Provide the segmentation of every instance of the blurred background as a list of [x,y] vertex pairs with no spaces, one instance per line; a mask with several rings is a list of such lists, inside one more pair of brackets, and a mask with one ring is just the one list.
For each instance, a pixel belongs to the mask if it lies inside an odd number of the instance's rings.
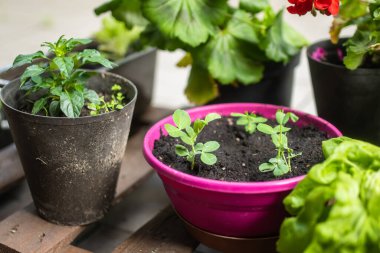
[[[102,16],[98,18],[92,10],[106,1],[104,0],[82,0],[78,1],[44,0],[0,0],[0,69],[9,66],[17,55],[35,52],[43,41],[54,41],[61,35],[68,37],[89,37],[100,28]],[[153,101],[153,105],[173,108],[189,104],[183,93],[189,71],[189,68],[178,68],[174,66],[184,53],[176,50],[176,52],[159,52],[157,61]],[[292,107],[306,111],[310,113],[315,113],[315,107],[312,94],[312,89],[305,52],[303,52],[301,62],[296,71]],[[333,18],[319,15],[317,18],[307,15],[301,19],[296,15],[285,14],[285,19],[311,42],[327,38],[330,24]],[[282,8],[288,5],[287,0],[271,0],[276,9]],[[236,0],[231,2],[236,4]]]

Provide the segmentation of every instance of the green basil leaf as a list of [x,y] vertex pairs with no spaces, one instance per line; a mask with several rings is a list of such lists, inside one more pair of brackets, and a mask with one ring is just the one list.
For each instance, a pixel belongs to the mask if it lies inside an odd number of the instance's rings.
[[52,116],[57,117],[59,116],[61,111],[60,108],[60,102],[58,101],[52,101],[49,106],[49,114]]
[[74,68],[74,63],[73,58],[69,57],[55,57],[52,62],[56,65],[62,76],[62,77],[67,78],[71,75]]
[[43,97],[34,102],[34,104],[32,110],[32,114],[36,114],[38,113],[46,106],[47,102],[47,97]]
[[84,99],[83,94],[77,91],[74,91],[70,93],[68,92],[62,92],[60,96],[60,108],[63,113],[68,117],[71,118],[75,118],[80,116],[82,108],[83,108],[84,104]]
[[112,68],[118,65],[110,61],[100,54],[100,52],[94,49],[86,49],[79,53],[78,54],[79,59],[81,59],[83,64],[90,63],[97,63],[107,68]]
[[42,58],[46,58],[43,52],[42,51],[38,51],[38,52],[32,54],[22,55],[18,55],[15,59],[13,63],[13,67],[18,67],[23,65],[26,64],[33,63],[31,62],[35,59]]
[[20,78],[21,86],[30,78],[32,78],[36,76],[38,76],[45,72],[45,68],[41,67],[38,65],[32,65],[28,67],[27,67],[23,74],[22,74]]

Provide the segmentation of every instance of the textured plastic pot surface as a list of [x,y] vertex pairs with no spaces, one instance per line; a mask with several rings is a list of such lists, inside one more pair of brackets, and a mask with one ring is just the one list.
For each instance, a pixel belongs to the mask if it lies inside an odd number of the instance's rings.
[[287,64],[271,62],[265,65],[265,70],[263,79],[259,83],[248,85],[240,85],[237,87],[230,85],[218,85],[219,91],[219,96],[214,100],[207,104],[211,104],[241,102],[249,102],[273,104],[277,105],[290,106],[293,87],[294,70],[300,61],[300,54],[296,54]]
[[380,146],[380,107],[380,68],[359,68],[353,71],[346,69],[344,66],[316,60],[311,57],[312,53],[319,47],[323,48],[328,52],[336,53],[337,46],[331,44],[328,40],[314,43],[308,48],[307,53],[318,114],[320,116],[331,122],[339,128],[345,135],[371,142]]
[[[283,199],[304,176],[281,180],[266,182],[227,182],[202,178],[186,174],[171,168],[160,162],[152,153],[154,141],[160,138],[161,131],[165,134],[164,124],[173,122],[170,115],[154,125],[146,134],[143,147],[144,155],[149,164],[155,169],[161,178],[172,204],[178,213],[187,221],[195,226],[208,232],[220,235],[244,238],[273,235],[278,234],[280,225],[286,214],[282,204]],[[277,109],[281,108],[296,113],[300,118],[297,125],[313,125],[319,129],[327,132],[329,137],[334,137],[342,135],[333,125],[315,116],[277,106],[271,105],[248,103],[232,103],[200,107],[188,110],[192,120],[205,117],[208,113],[215,112],[224,115],[229,115],[233,112],[241,112],[252,111],[269,118],[273,118]]]
[[52,222],[65,225],[79,225],[91,223],[103,217],[109,208],[114,196],[121,163],[126,147],[137,91],[134,85],[127,80],[117,75],[106,73],[100,73],[90,79],[87,86],[98,91],[109,92],[113,84],[117,83],[121,85],[129,102],[122,110],[95,116],[73,118],[49,117],[34,115],[17,110],[16,103],[18,95],[19,81],[15,80],[2,89],[1,98],[17,149],[22,163],[35,205],[40,216]]

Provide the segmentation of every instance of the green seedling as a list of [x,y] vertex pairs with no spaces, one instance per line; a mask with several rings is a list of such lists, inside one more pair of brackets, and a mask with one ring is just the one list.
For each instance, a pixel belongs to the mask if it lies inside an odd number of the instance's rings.
[[288,140],[286,134],[292,129],[285,126],[290,119],[293,123],[294,122],[298,121],[298,117],[294,114],[290,112],[284,113],[283,109],[276,112],[276,120],[278,124],[277,126],[273,127],[264,123],[260,123],[257,127],[258,130],[263,133],[271,136],[273,144],[275,145],[277,152],[276,157],[270,159],[269,162],[261,164],[258,169],[262,172],[272,172],[276,176],[281,176],[291,171],[291,159],[297,156],[301,155],[301,153],[295,153],[288,145]]
[[121,110],[124,106],[125,105],[124,101],[125,97],[121,91],[121,86],[117,84],[114,84],[111,89],[113,94],[112,93],[111,100],[109,101],[105,101],[103,96],[99,98],[100,103],[97,104],[93,103],[89,103],[87,104],[87,108],[91,110],[90,114],[93,116],[99,115],[100,114],[117,110]]
[[236,117],[238,117],[236,124],[238,125],[245,126],[245,130],[250,134],[252,134],[256,131],[257,127],[257,124],[261,123],[265,123],[267,120],[266,118],[255,115],[257,114],[246,112],[245,114],[239,113],[232,113],[231,116]]
[[[32,114],[36,114],[42,112],[47,116],[65,116],[70,118],[79,117],[86,102],[97,104],[101,103],[98,94],[93,90],[85,88],[85,84],[90,75],[79,67],[89,63],[98,63],[109,69],[116,65],[103,57],[97,50],[91,49],[86,49],[82,51],[73,51],[77,46],[87,44],[92,41],[88,39],[66,39],[62,35],[56,43],[46,42],[40,46],[47,48],[52,57],[50,58],[46,57],[42,51],[31,54],[17,56],[13,63],[13,67],[17,67],[26,64],[32,64],[26,68],[20,78],[20,89],[25,91],[25,101],[32,103]],[[39,60],[33,65],[34,60]]]
[[215,113],[211,113],[206,116],[204,120],[200,119],[195,120],[192,127],[191,124],[191,120],[189,115],[186,111],[177,109],[173,115],[173,120],[176,126],[169,124],[165,124],[165,128],[170,136],[176,138],[180,138],[183,143],[188,145],[189,149],[183,145],[176,144],[175,151],[178,156],[186,157],[187,161],[191,162],[191,169],[194,169],[195,163],[195,159],[196,155],[200,155],[200,159],[204,164],[209,165],[214,165],[217,161],[217,157],[211,153],[219,149],[220,145],[217,141],[210,141],[203,143],[197,142],[197,138],[206,125],[207,125],[212,121],[221,118],[220,114]]

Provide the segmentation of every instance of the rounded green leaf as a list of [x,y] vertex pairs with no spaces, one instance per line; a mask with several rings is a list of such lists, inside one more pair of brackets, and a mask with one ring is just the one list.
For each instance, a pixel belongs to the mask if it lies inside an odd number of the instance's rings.
[[195,148],[196,151],[202,151],[204,146],[204,144],[202,143],[197,143],[194,148]]
[[237,120],[236,123],[238,125],[247,125],[249,121],[248,122],[248,118],[245,116],[243,116]]
[[274,164],[268,163],[264,163],[259,166],[259,170],[262,172],[269,172],[274,170],[276,166]]
[[278,110],[276,113],[276,120],[278,124],[283,125],[286,123],[283,123],[284,119],[286,114],[281,110]]
[[207,165],[213,165],[217,162],[217,158],[214,154],[208,153],[202,153],[200,157],[202,162],[206,164]]
[[194,144],[194,141],[189,137],[185,134],[184,134],[180,136],[181,140],[185,143],[191,146],[195,145]]
[[170,124],[165,124],[164,126],[166,130],[170,136],[176,138],[182,136],[184,134],[181,130],[174,126]]
[[247,115],[246,114],[238,113],[231,113],[231,116],[234,117],[246,117]]
[[297,122],[299,119],[299,117],[298,116],[294,114],[289,112],[288,115],[289,113],[290,118],[293,122]]
[[211,123],[209,122],[213,121],[217,119],[219,119],[222,117],[217,113],[208,113],[210,114],[206,115],[205,120],[206,123]]
[[175,151],[178,156],[182,156],[183,157],[188,155],[189,153],[187,149],[187,148],[182,145],[176,145],[175,147]]
[[186,111],[178,109],[174,112],[173,116],[173,120],[176,125],[180,130],[184,129],[189,126],[190,126],[191,122],[190,116],[189,115]]
[[265,134],[267,134],[271,135],[275,133],[274,129],[270,126],[266,124],[260,123],[257,127],[257,129],[261,132]]
[[77,91],[74,91],[70,93],[66,92],[62,92],[60,96],[60,108],[63,113],[68,117],[71,118],[79,117],[81,113],[81,111],[84,105],[84,99],[83,94]]
[[214,141],[210,141],[205,143],[202,151],[205,152],[212,152],[217,150],[218,148],[219,150],[220,144],[218,142]]

